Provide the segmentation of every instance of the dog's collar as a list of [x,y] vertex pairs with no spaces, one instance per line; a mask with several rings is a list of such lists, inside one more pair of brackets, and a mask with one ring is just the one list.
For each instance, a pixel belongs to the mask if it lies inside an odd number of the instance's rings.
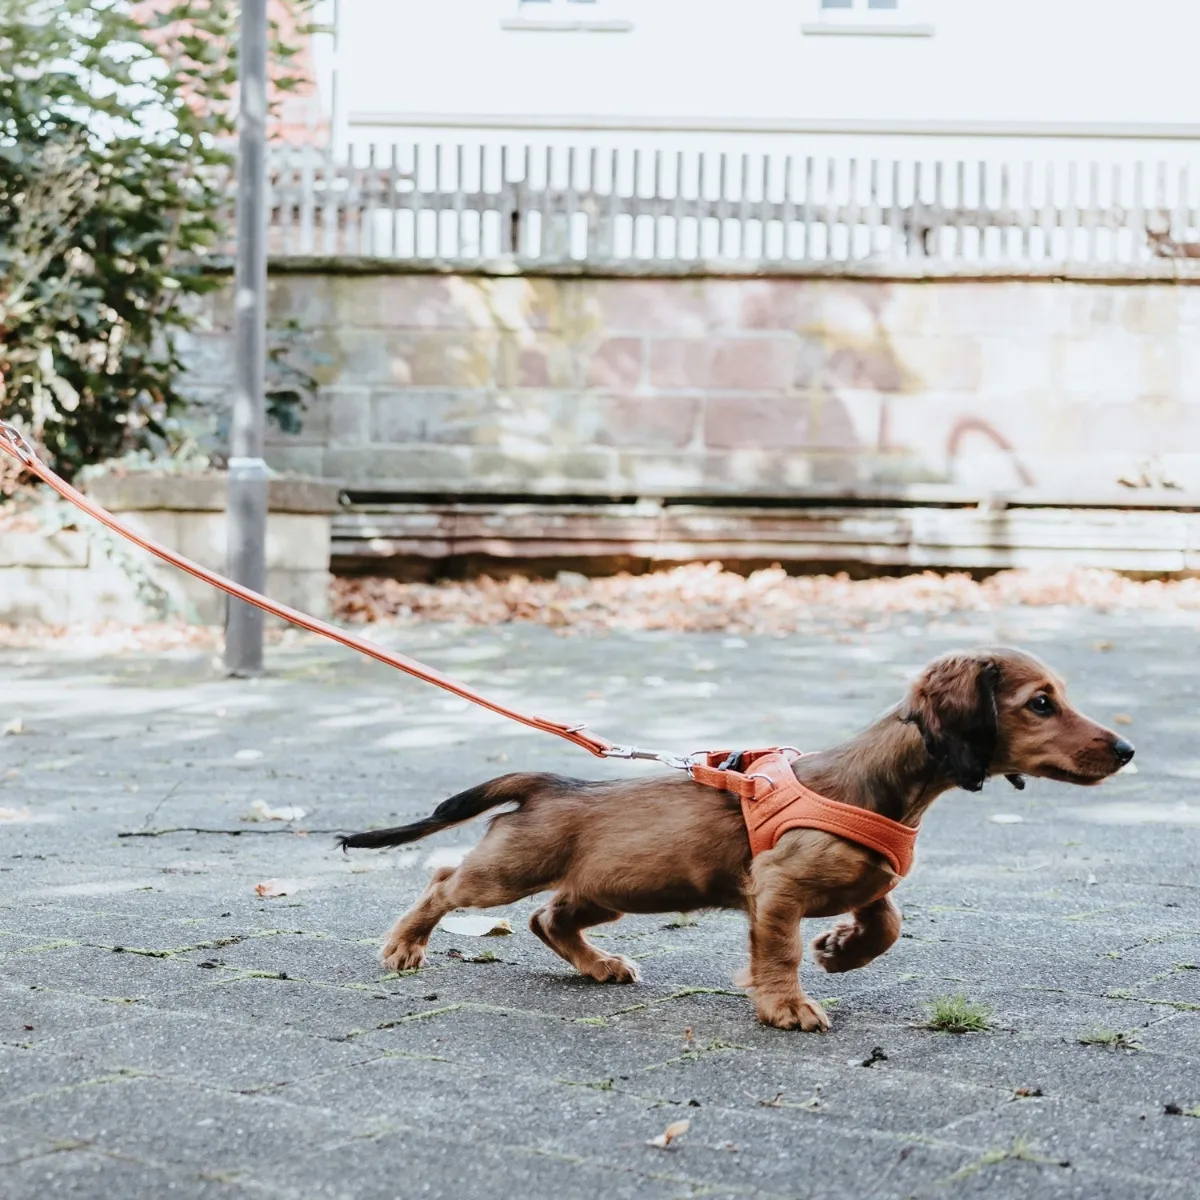
[[783,833],[796,828],[813,828],[834,834],[880,853],[889,863],[899,880],[911,869],[917,830],[863,808],[831,800],[809,789],[795,777],[791,764],[799,752],[786,747],[738,752],[710,752],[688,769],[695,782],[736,794],[740,799],[753,857],[774,847]]

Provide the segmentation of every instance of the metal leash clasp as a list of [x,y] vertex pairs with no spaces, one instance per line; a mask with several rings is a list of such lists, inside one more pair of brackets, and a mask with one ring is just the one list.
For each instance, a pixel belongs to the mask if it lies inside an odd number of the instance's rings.
[[4,443],[4,448],[26,466],[32,466],[37,460],[36,455],[26,439],[16,427],[7,421],[0,420],[0,442]]
[[631,760],[639,760],[656,761],[672,769],[688,771],[690,773],[692,765],[692,756],[684,756],[625,746],[613,746],[603,752],[604,757]]

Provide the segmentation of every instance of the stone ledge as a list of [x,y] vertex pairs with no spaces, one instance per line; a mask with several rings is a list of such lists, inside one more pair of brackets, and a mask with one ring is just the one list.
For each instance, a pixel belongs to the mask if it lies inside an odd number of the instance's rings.
[[86,535],[78,531],[62,530],[52,533],[37,531],[5,531],[0,537],[0,568],[29,567],[60,569],[85,569],[89,561],[89,545]]
[[[224,512],[226,505],[226,478],[224,474],[178,475],[140,473],[128,475],[104,475],[89,481],[83,489],[95,502],[114,512],[151,511],[204,512]],[[268,503],[270,512],[328,514],[339,508],[338,485],[319,480],[307,479],[275,478],[268,482]]]
[[868,568],[982,570],[1074,566],[1097,567],[1156,576],[1184,576],[1200,572],[1200,513],[1154,510],[960,506],[955,507],[798,505],[774,508],[720,505],[474,503],[353,505],[333,521],[332,562],[335,573],[405,574],[406,564],[453,559],[544,562],[559,559],[581,564],[606,560],[645,566],[692,561],[807,564],[809,569],[857,566]]
[[[508,258],[469,263],[432,259],[394,259],[364,256],[279,255],[269,260],[271,274],[388,275],[421,275],[475,277],[725,279],[838,279],[892,282],[919,281],[1016,282],[1023,281],[1134,284],[1159,283],[1200,284],[1200,259],[1163,259],[1145,263],[1049,264],[1045,267],[968,261],[954,262],[929,259],[894,260],[881,258],[852,261],[804,262],[781,261],[749,265],[741,260],[662,261],[642,260],[602,263],[571,260],[557,262]],[[204,263],[204,269],[215,274],[232,274],[233,259],[214,258]]]
[[[0,623],[110,621],[135,624],[170,616],[201,624],[222,624],[227,601],[220,591],[81,518],[78,529],[50,533],[25,529],[9,531],[0,540]],[[101,477],[88,490],[99,504],[122,515],[123,522],[135,532],[221,574],[227,570],[225,475],[161,476],[147,475]],[[301,479],[276,479],[270,483],[271,509],[266,529],[267,593],[274,599],[319,616],[327,615],[331,515],[338,507],[338,489],[333,484]]]

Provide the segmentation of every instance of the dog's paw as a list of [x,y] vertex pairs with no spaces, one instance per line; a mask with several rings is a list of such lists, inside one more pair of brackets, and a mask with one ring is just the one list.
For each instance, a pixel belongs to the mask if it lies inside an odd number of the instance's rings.
[[838,973],[854,969],[860,965],[859,956],[854,953],[853,946],[857,927],[851,924],[844,924],[824,933],[813,940],[811,947],[813,958],[817,965],[829,973]]
[[746,966],[735,972],[731,981],[734,987],[739,988],[751,988],[753,985],[752,973],[750,967]]
[[760,996],[755,999],[758,1019],[763,1023],[784,1030],[799,1029],[806,1032],[827,1032],[830,1027],[830,1020],[820,1004],[806,997],[798,996]]
[[421,968],[426,965],[426,955],[424,946],[405,943],[389,943],[384,949],[381,959],[383,966],[388,970],[397,972]]
[[640,981],[640,973],[635,963],[623,956],[613,955],[598,959],[587,973],[595,982],[604,983],[631,984]]

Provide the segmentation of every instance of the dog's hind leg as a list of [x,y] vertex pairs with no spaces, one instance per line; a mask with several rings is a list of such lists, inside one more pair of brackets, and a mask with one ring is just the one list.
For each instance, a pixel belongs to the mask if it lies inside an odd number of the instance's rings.
[[529,922],[531,930],[549,947],[573,965],[582,974],[598,982],[632,983],[638,981],[639,973],[635,964],[624,956],[604,954],[584,937],[583,930],[595,925],[618,920],[622,914],[618,911],[587,900],[575,899],[559,894],[534,913]]
[[503,825],[502,817],[457,868],[438,868],[424,892],[411,909],[398,920],[387,937],[382,954],[383,965],[390,970],[405,970],[419,967],[425,964],[425,947],[432,932],[442,917],[457,908],[488,908],[508,904],[553,885],[555,877],[549,874],[546,859],[519,850]]
[[862,967],[889,949],[899,937],[902,920],[900,911],[888,895],[852,912],[852,921],[840,923],[831,930],[817,937],[812,944],[812,952],[816,963],[829,973],[842,972]]
[[396,971],[418,968],[425,964],[425,948],[431,932],[443,915],[452,910],[454,905],[445,901],[446,886],[457,873],[458,868],[444,867],[436,871],[425,891],[410,910],[397,921],[386,939],[382,954],[382,962],[385,968]]

